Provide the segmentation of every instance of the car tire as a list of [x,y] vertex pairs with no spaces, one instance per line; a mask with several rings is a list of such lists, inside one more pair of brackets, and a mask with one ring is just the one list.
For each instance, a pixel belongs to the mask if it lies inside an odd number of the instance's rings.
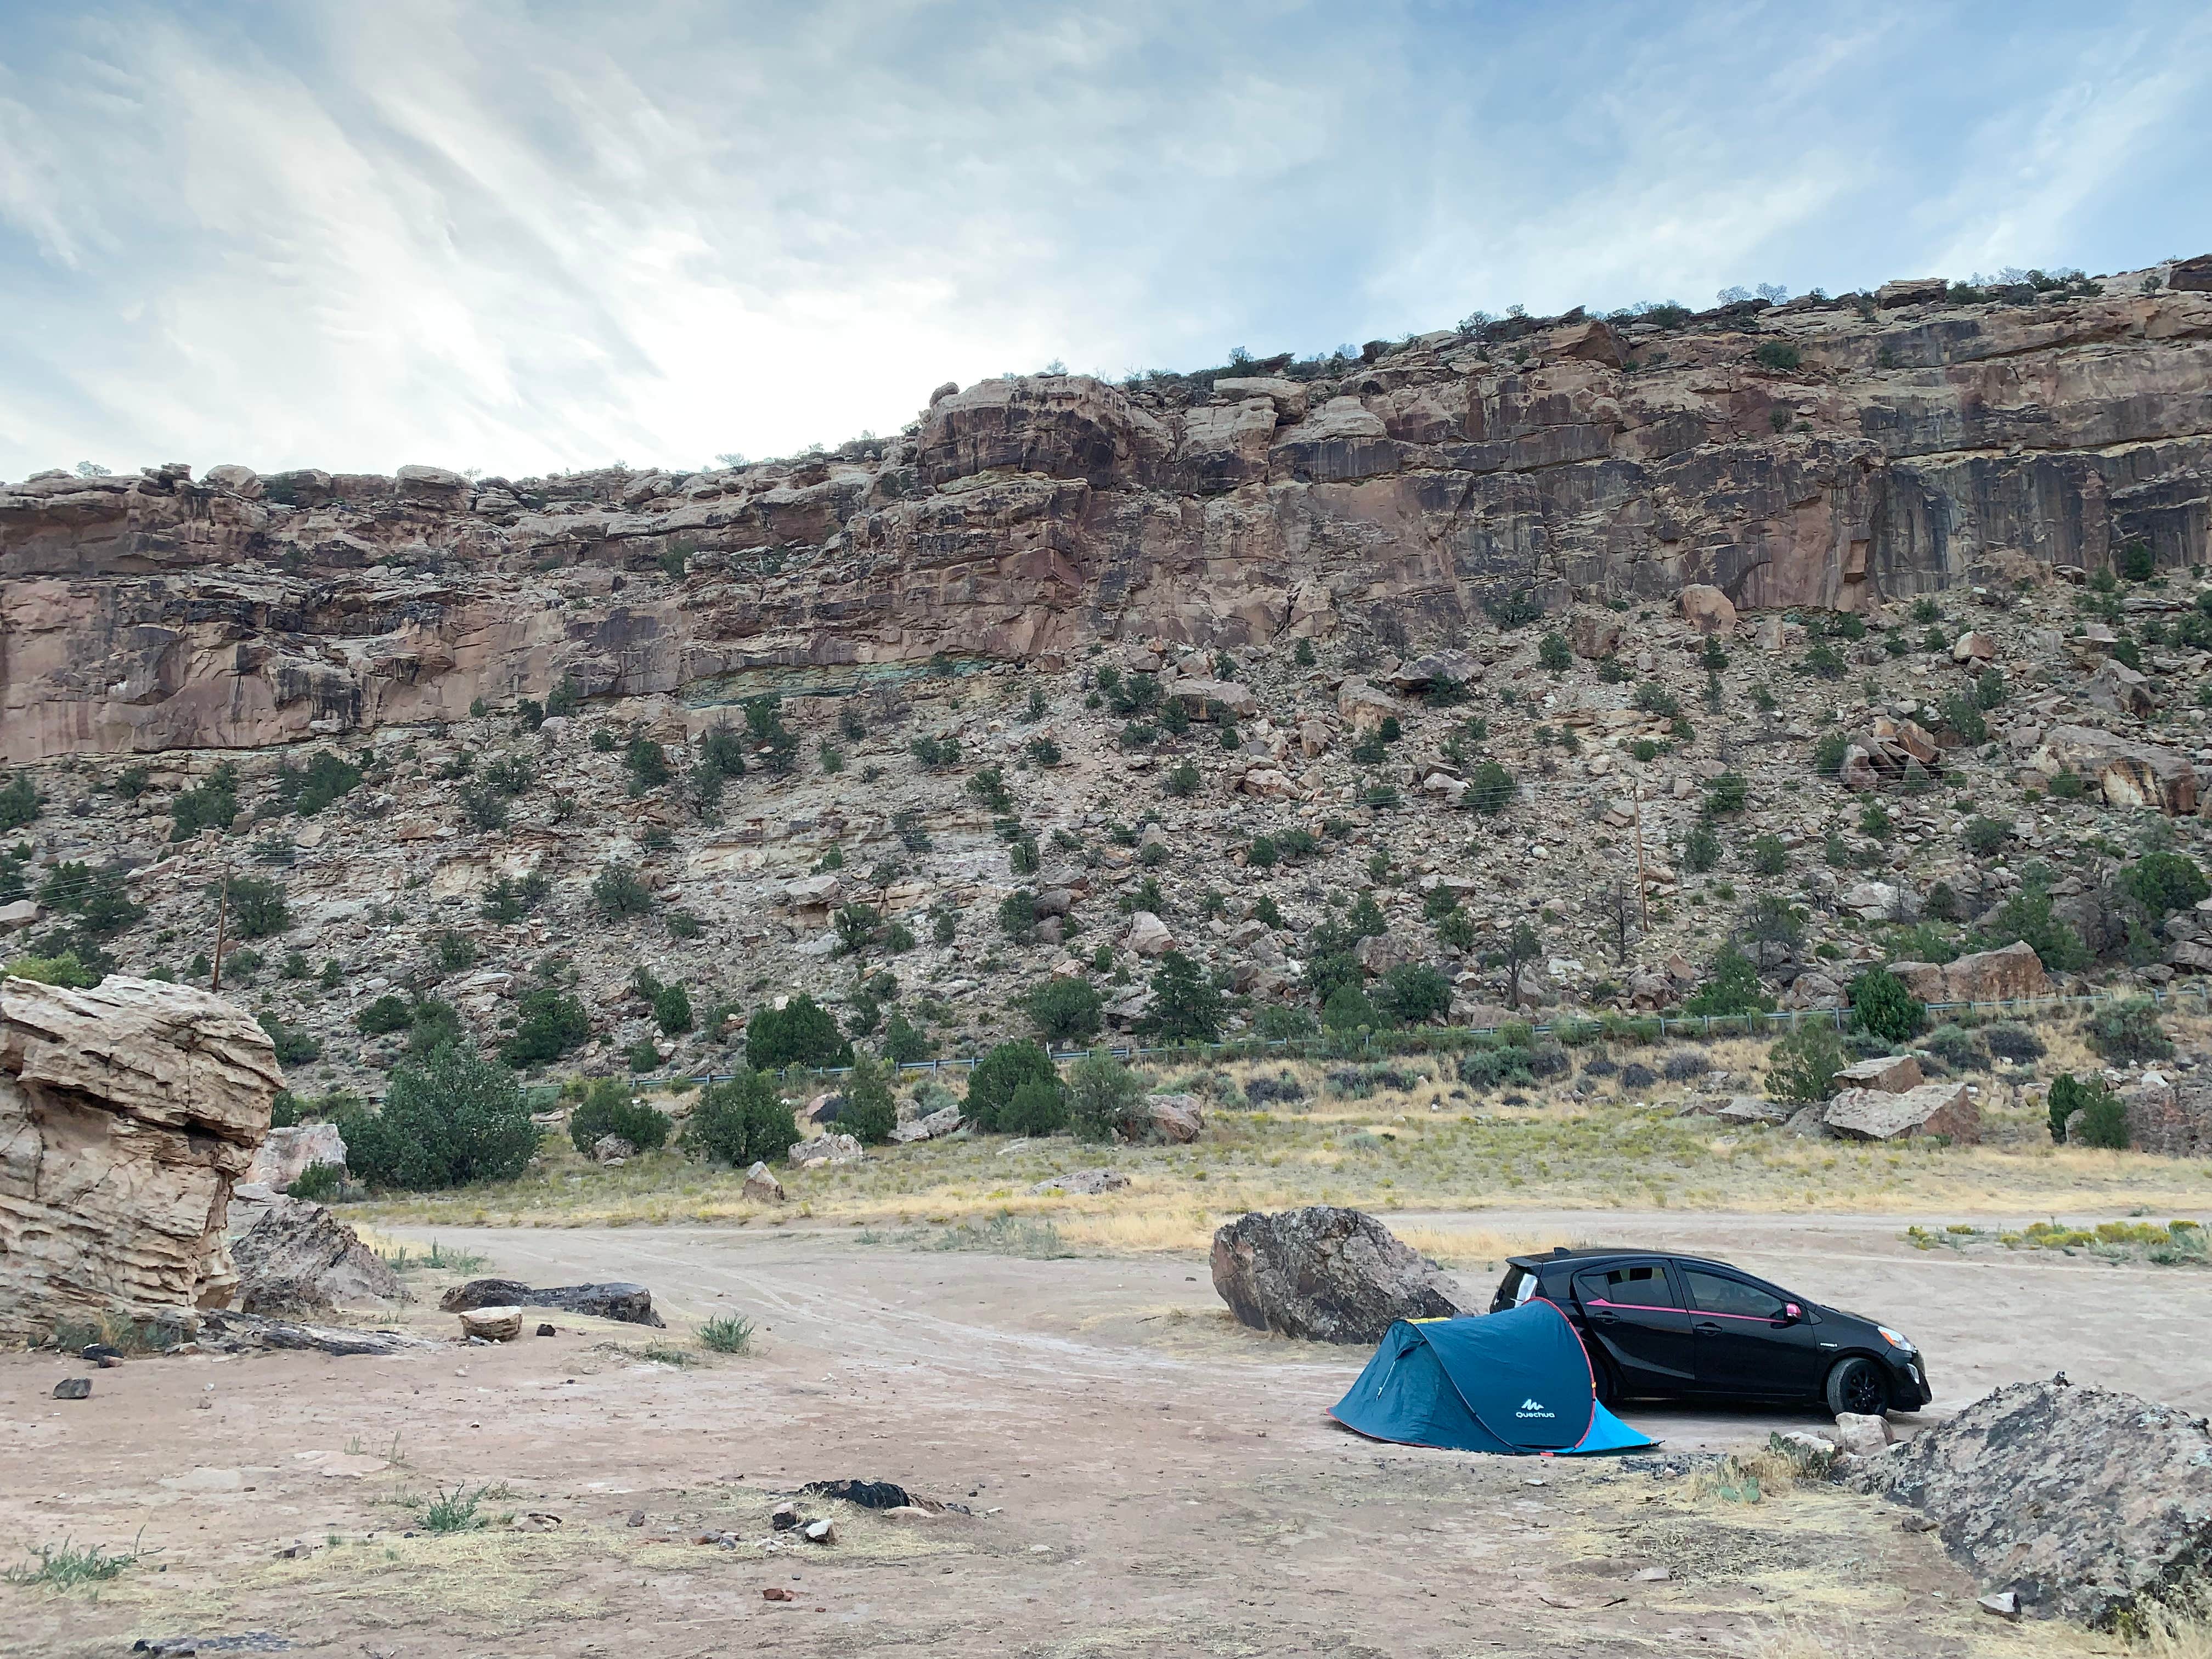
[[1826,1402],[1832,1415],[1851,1413],[1878,1416],[1887,1411],[1890,1403],[1888,1383],[1875,1362],[1863,1356],[1852,1356],[1839,1361],[1828,1373],[1824,1391]]
[[1620,1401],[1621,1388],[1618,1374],[1610,1361],[1602,1355],[1594,1354],[1590,1357],[1595,1397],[1598,1403],[1610,1409]]

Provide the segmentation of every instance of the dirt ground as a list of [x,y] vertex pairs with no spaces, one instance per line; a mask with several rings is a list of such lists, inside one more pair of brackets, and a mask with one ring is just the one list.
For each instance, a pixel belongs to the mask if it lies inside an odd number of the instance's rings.
[[[2069,1628],[2003,1625],[1974,1611],[1975,1584],[1883,1505],[1822,1487],[1729,1504],[1667,1470],[1681,1452],[1754,1446],[1800,1415],[1631,1407],[1629,1419],[1665,1443],[1656,1460],[1492,1459],[1370,1444],[1322,1419],[1366,1356],[1265,1338],[1227,1321],[1199,1258],[1163,1255],[1029,1259],[864,1240],[848,1230],[688,1228],[437,1231],[435,1239],[537,1284],[629,1277],[651,1285],[671,1327],[659,1333],[551,1314],[557,1336],[371,1359],[296,1354],[145,1359],[95,1373],[88,1401],[52,1401],[52,1384],[88,1368],[49,1354],[0,1356],[0,1540],[15,1558],[62,1540],[149,1552],[112,1582],[74,1591],[0,1588],[9,1654],[121,1655],[138,1638],[273,1632],[298,1653],[357,1656],[1012,1653],[1030,1655],[2032,1654],[2116,1650]],[[1877,1315],[1922,1339],[1943,1411],[2009,1379],[2069,1373],[2203,1409],[2211,1405],[2212,1297],[2203,1273],[2048,1255],[1911,1249],[1894,1217],[1516,1212],[1513,1223],[1726,1254],[1808,1297]],[[769,1508],[806,1480],[884,1478],[975,1512],[907,1523],[808,1498],[839,1530],[830,1547],[772,1539]],[[696,1322],[726,1313],[758,1322],[752,1352],[715,1357],[689,1339]],[[425,1505],[442,1493],[480,1489],[483,1529],[432,1534]],[[444,1335],[434,1278],[418,1278],[414,1328]],[[1495,1228],[1495,1213],[1422,1215],[1437,1230]]]

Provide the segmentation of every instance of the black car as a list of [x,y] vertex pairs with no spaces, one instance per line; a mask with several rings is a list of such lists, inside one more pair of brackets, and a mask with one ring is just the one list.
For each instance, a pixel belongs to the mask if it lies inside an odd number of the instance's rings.
[[1923,1358],[1904,1334],[1862,1316],[1818,1304],[1721,1261],[1647,1250],[1560,1247],[1546,1255],[1512,1257],[1490,1310],[1497,1313],[1540,1295],[1564,1310],[1584,1340],[1601,1401],[1650,1396],[1698,1397],[1774,1403],[1818,1402],[1832,1413],[1917,1410],[1933,1399]]

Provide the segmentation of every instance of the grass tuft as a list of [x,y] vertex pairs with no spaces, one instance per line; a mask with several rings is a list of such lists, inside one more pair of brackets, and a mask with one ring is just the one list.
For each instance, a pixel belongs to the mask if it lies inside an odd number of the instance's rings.
[[127,1551],[111,1554],[97,1545],[81,1548],[64,1539],[58,1544],[40,1547],[33,1560],[5,1571],[5,1581],[13,1585],[66,1590],[114,1580],[126,1569],[155,1552],[145,1550],[137,1538]]
[[755,1331],[753,1322],[739,1316],[724,1316],[708,1320],[697,1328],[696,1334],[701,1344],[714,1352],[726,1354],[742,1354],[750,1352]]

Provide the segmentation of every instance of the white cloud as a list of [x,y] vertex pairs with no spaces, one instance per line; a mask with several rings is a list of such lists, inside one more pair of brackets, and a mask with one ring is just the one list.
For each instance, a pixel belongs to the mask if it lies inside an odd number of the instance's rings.
[[2164,223],[2170,200],[2135,175],[2207,161],[2205,27],[2175,4],[2124,8],[2118,24],[2031,4],[1999,41],[1963,20],[1899,5],[1863,8],[1847,26],[1756,5],[1669,14],[1455,9],[1399,0],[1353,9],[1242,0],[1194,9],[1152,0],[1085,9],[928,0],[788,8],[645,4],[619,11],[389,0],[374,8],[178,14],[142,4],[102,6],[21,33],[0,80],[0,258],[15,325],[0,343],[0,475],[91,457],[119,467],[167,459],[385,470],[414,459],[516,473],[614,459],[696,465],[722,449],[767,454],[902,423],[936,383],[1061,360],[1103,370],[1218,362],[1230,345],[1303,349],[1448,323],[1468,308],[1705,298],[1727,282],[1849,284],[1911,271],[2101,255],[2067,236],[2118,240]]

